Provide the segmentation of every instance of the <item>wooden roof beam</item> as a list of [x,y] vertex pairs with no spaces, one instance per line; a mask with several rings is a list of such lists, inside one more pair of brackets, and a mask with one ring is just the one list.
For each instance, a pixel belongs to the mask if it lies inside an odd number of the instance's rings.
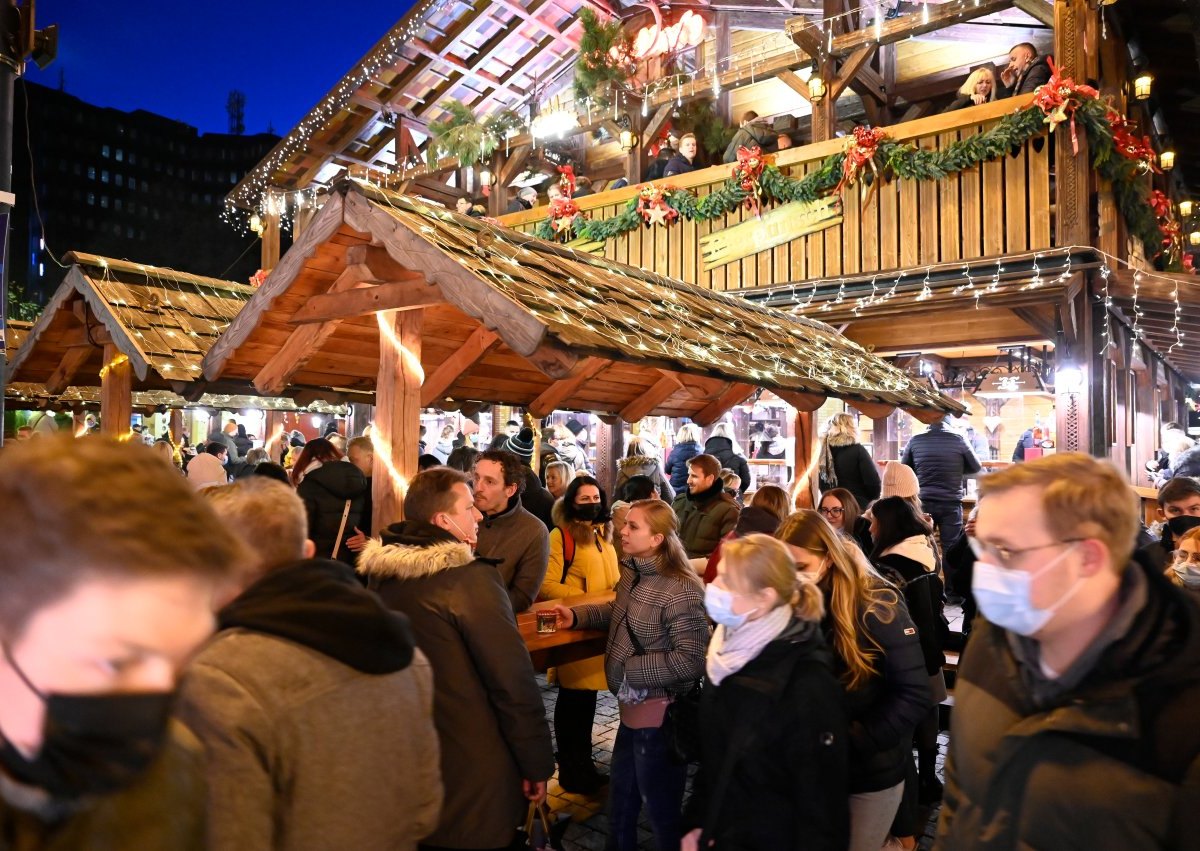
[[554,382],[526,407],[528,411],[533,417],[540,418],[547,416],[574,394],[587,382],[593,379],[612,364],[612,360],[598,357],[589,357],[581,362],[574,375]]
[[1045,26],[1053,28],[1054,24],[1054,12],[1053,3],[1046,0],[1015,0],[1014,6],[1032,17]]
[[436,368],[433,373],[425,377],[421,391],[421,407],[428,407],[441,398],[457,380],[485,357],[500,341],[499,335],[481,324],[456,351]]
[[755,392],[756,386],[748,384],[737,383],[691,418],[694,422],[703,427],[708,427],[717,421],[734,406],[744,401]]
[[846,399],[847,404],[854,408],[869,418],[874,419],[882,419],[887,417],[896,409],[895,405],[883,403],[852,400]]
[[344,292],[323,294],[311,296],[289,320],[293,326],[355,317],[386,310],[411,310],[442,303],[444,299],[438,287],[428,285],[420,273],[413,273],[409,280],[375,284],[366,284]]
[[660,371],[661,376],[656,383],[633,400],[622,409],[619,415],[626,422],[638,422],[671,397],[684,390],[684,386],[678,377],[667,372]]
[[[885,45],[938,30],[954,24],[1002,11],[1014,5],[1014,0],[980,0],[979,4],[961,7],[957,4],[948,4],[930,11],[927,22],[922,15],[911,14],[885,22],[879,28],[879,38],[874,26],[833,37],[829,55],[836,57],[845,57],[869,44]],[[787,30],[793,41],[813,58],[821,58],[827,37],[816,25],[806,18],[792,18],[787,25]]]
[[[1195,277],[1180,273],[1161,273],[1155,272],[1154,277],[1142,276],[1137,282],[1137,294],[1139,299],[1157,301],[1171,304],[1173,310],[1175,286],[1177,281],[1179,304],[1190,307],[1200,307],[1200,288]],[[1125,269],[1113,270],[1109,285],[1109,293],[1112,298],[1132,298],[1134,294],[1135,272]]]
[[770,391],[800,412],[812,412],[817,410],[824,404],[828,397],[820,394],[773,389]]
[[96,350],[94,346],[72,346],[65,351],[58,365],[44,385],[48,394],[54,396],[61,394],[70,386],[75,376]]

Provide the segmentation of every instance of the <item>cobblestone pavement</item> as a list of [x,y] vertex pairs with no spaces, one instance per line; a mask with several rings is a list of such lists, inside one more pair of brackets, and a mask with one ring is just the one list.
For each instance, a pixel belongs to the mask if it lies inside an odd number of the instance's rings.
[[[603,851],[607,837],[606,790],[594,797],[567,793],[558,784],[556,775],[549,784],[549,802],[553,813],[569,815],[571,823],[566,832],[564,842],[565,851]],[[603,772],[608,773],[612,750],[619,722],[617,704],[614,696],[607,692],[600,692],[593,731],[594,759]],[[548,684],[544,676],[538,676],[548,719],[552,719],[557,693],[556,687]],[[937,807],[930,814],[925,836],[921,838],[920,848],[927,849],[931,847],[937,819]],[[645,851],[655,851],[648,823],[643,820],[639,832],[639,847]],[[947,739],[944,733],[939,738],[938,772],[941,776]]]

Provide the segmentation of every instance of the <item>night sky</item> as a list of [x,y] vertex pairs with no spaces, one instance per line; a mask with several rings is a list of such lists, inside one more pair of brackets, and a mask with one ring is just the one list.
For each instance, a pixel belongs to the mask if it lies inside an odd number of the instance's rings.
[[126,110],[143,109],[191,124],[203,132],[227,132],[226,100],[232,88],[246,93],[245,125],[247,134],[266,131],[271,124],[281,136],[290,130],[320,99],[410,8],[413,0],[278,0],[269,3],[264,0],[123,0],[37,0],[37,27],[60,24],[59,58],[44,72],[30,62],[28,80],[57,88],[62,73],[66,91],[90,103]]

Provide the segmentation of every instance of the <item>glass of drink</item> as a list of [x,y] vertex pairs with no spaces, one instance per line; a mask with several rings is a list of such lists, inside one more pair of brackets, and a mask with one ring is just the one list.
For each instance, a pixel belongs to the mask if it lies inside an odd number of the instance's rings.
[[538,611],[536,615],[537,634],[544,634],[553,633],[557,631],[557,617],[555,611]]

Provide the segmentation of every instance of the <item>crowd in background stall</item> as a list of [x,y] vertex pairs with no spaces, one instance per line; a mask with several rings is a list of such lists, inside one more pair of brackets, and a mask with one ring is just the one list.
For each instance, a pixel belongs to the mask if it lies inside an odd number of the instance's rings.
[[[816,509],[795,508],[806,488],[746,487],[745,458],[725,423],[708,435],[685,423],[670,453],[633,434],[611,488],[594,475],[581,422],[546,429],[537,475],[535,432],[512,420],[482,451],[443,429],[428,448],[442,453],[406,484],[403,520],[371,535],[372,440],[331,434],[303,442],[289,470],[241,450],[236,423],[214,432],[183,475],[152,449],[98,438],[28,440],[0,454],[0,535],[7,544],[0,604],[0,831],[18,847],[500,849],[524,846],[555,771],[563,790],[606,800],[609,849],[634,851],[644,819],[656,849],[915,848],[927,809],[941,802],[938,848],[1191,848],[1200,811],[1187,802],[1200,751],[1189,720],[1200,707],[1200,482],[1175,474],[1158,495],[1164,528],[1152,541],[1128,486],[1108,463],[1064,452],[983,476],[976,511],[962,518],[963,480],[981,468],[963,438],[937,423],[880,472],[859,440],[852,414],[838,414],[827,423],[813,472],[820,486]],[[562,629],[606,636],[604,654],[558,665],[552,724],[516,617],[537,604]],[[938,774],[938,705],[946,701],[945,653],[962,645],[946,769]],[[615,697],[620,718],[607,775],[595,761],[594,724],[599,693]],[[948,592],[981,615],[952,638],[944,609]],[[774,437],[763,434],[753,454],[773,452]]]

